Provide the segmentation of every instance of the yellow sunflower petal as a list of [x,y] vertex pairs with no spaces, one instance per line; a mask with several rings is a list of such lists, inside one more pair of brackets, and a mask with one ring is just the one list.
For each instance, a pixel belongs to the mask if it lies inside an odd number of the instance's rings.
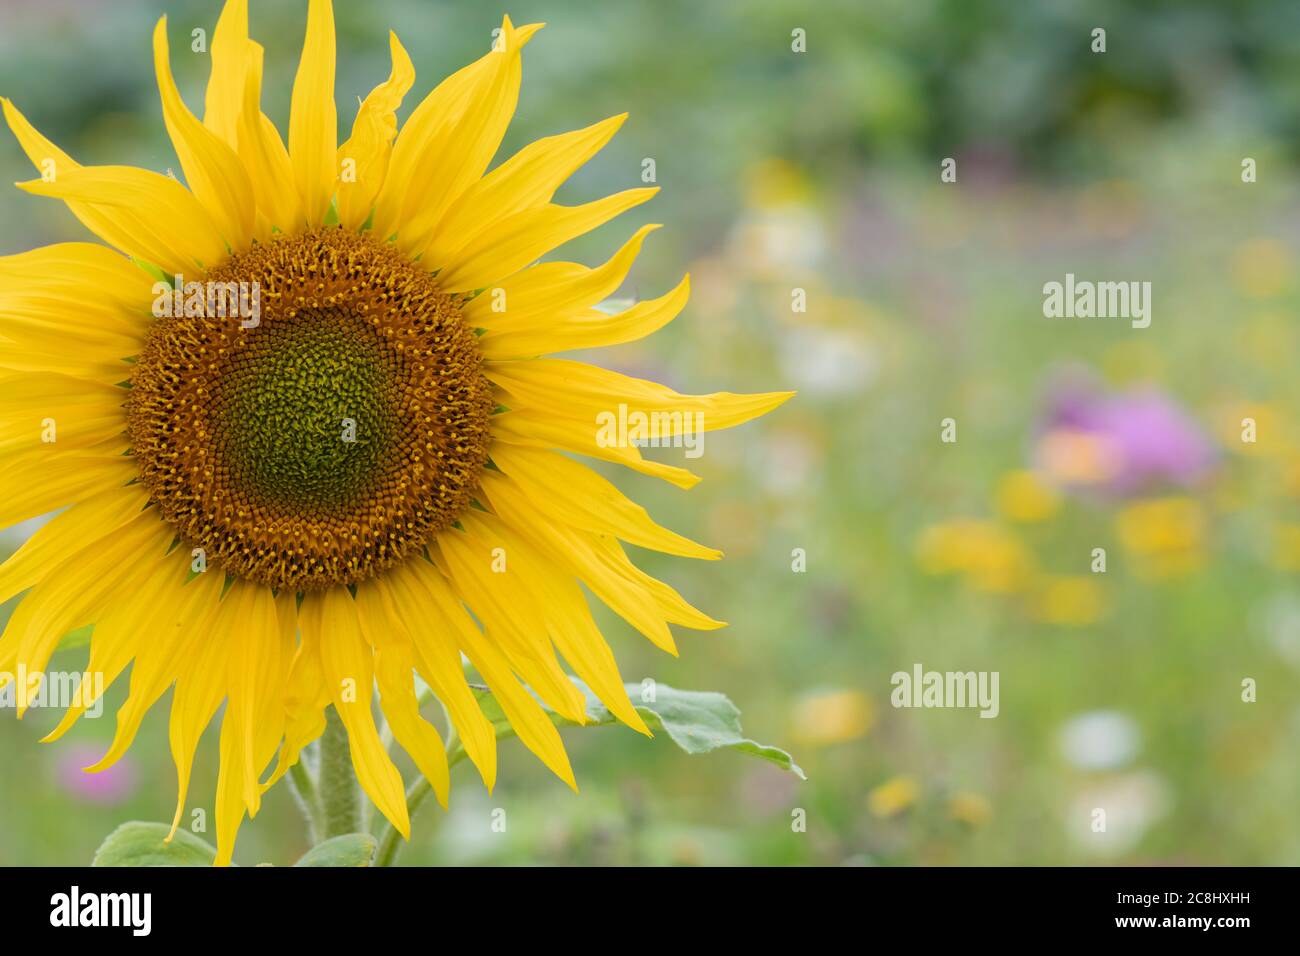
[[282,695],[292,644],[292,634],[284,624],[282,609],[268,587],[236,580],[223,603],[227,606],[215,638],[228,643],[226,661],[227,667],[228,701],[222,725],[216,807],[217,843],[218,852],[215,865],[222,866],[230,863],[238,830],[245,813],[251,818],[258,813],[262,790],[257,777],[274,755],[285,722]]
[[409,56],[394,33],[389,32],[392,66],[389,79],[373,89],[361,104],[352,128],[351,136],[338,150],[337,160],[340,170],[345,170],[349,161],[354,165],[350,176],[342,172],[338,186],[338,213],[340,222],[345,228],[358,229],[369,219],[377,195],[385,179],[397,126],[395,112],[415,81],[415,71]]
[[647,201],[657,193],[659,187],[630,189],[583,205],[571,207],[553,204],[527,209],[504,218],[481,232],[451,256],[445,266],[441,263],[427,263],[432,268],[441,268],[438,277],[440,287],[449,292],[478,290],[514,274],[558,246],[592,230],[625,211]]
[[[194,667],[204,676],[213,670],[204,655],[219,652],[220,646],[204,639],[217,612],[222,580],[221,574],[204,574],[187,584],[177,583],[159,611],[159,616],[149,630],[149,640],[137,642],[129,679],[129,693],[116,715],[115,736],[104,756],[87,770],[94,772],[106,769],[118,760],[129,748],[145,715],[173,682],[180,681]],[[172,576],[184,571],[188,577],[188,562],[173,554],[167,560],[170,566],[160,566],[152,573]],[[187,764],[181,777],[183,785],[189,781]],[[194,744],[202,730],[201,726],[192,732]],[[172,722],[174,728],[177,716],[173,699]],[[178,749],[173,741],[174,758]]]
[[440,804],[447,808],[450,783],[448,764],[444,744],[437,730],[420,715],[414,688],[414,656],[409,641],[384,640],[376,649],[375,661],[376,675],[381,697],[380,704],[396,740],[411,757],[420,771],[430,783]]
[[273,123],[261,111],[260,104],[263,61],[263,51],[260,45],[248,41],[249,57],[241,109],[238,121],[238,154],[250,176],[254,190],[258,212],[258,234],[261,241],[268,239],[272,226],[283,232],[294,231],[304,220],[303,207],[295,180],[294,168],[287,150]]
[[[181,822],[196,748],[203,733],[215,715],[227,691],[228,640],[234,620],[235,607],[220,598],[220,573],[205,572],[184,588],[188,591],[193,584],[204,584],[198,592],[188,595],[189,602],[182,612],[196,628],[200,639],[172,645],[171,666],[141,668],[142,663],[154,664],[153,659],[138,657],[131,675],[132,698],[139,694],[138,706],[129,712],[131,721],[123,731],[123,711],[118,711],[119,738],[100,764],[106,764],[124,749],[120,741],[130,742],[138,725],[138,713],[148,709],[174,679],[175,685],[169,721],[169,744],[177,773],[178,793],[170,840]],[[223,726],[220,773],[229,786],[232,772],[242,774],[242,768],[225,759],[230,742],[225,738],[235,730],[232,723],[229,730]],[[222,812],[217,813],[220,842]],[[137,692],[137,672],[143,679]]]
[[[226,250],[210,217],[196,199],[176,181],[149,171],[125,167],[83,167],[38,132],[8,99],[0,98],[6,120],[42,179],[18,186],[32,193],[64,199],[70,211],[93,233],[131,256],[173,272],[182,272],[197,262],[215,263]],[[189,216],[178,221],[168,219],[169,215]]]
[[671,322],[683,309],[689,297],[689,275],[673,291],[659,298],[642,302],[612,316],[593,309],[585,314],[554,321],[545,326],[527,330],[494,332],[490,330],[480,338],[480,347],[488,359],[531,357],[565,351],[611,346],[637,340],[651,334]]
[[371,580],[357,585],[356,600],[363,632],[376,652],[376,674],[381,696],[381,706],[396,740],[408,753],[431,784],[441,805],[447,807],[450,782],[445,747],[439,734],[420,714],[414,683],[416,656],[412,641],[400,618],[391,615],[377,580]]
[[428,600],[423,607],[431,613],[430,629],[450,637],[464,652],[490,689],[520,740],[553,772],[576,791],[577,785],[558,731],[544,710],[514,677],[508,663],[491,641],[486,638],[466,612],[446,580],[433,566],[420,562],[406,562],[410,580],[418,585]]
[[[6,310],[14,300],[29,297],[56,298],[76,298],[79,312],[88,307],[95,308],[95,320],[108,323],[124,331],[143,331],[151,320],[150,304],[154,297],[151,290],[155,281],[146,271],[121,254],[102,245],[81,242],[55,244],[16,254],[0,257],[0,302],[4,302]],[[75,322],[78,317],[70,314],[69,320]],[[93,297],[87,294],[87,289],[94,289]]]
[[[225,696],[226,630],[220,627],[220,620],[227,611],[214,601],[209,609],[196,609],[196,617],[204,624],[203,641],[189,645],[193,656],[179,662],[168,728],[168,738],[177,777],[177,796],[169,840],[181,822],[190,786],[190,772],[194,764],[194,751]],[[229,731],[222,726],[221,766],[217,773],[229,773],[234,762],[226,760],[226,733],[234,730],[232,723]],[[142,687],[142,702],[153,696],[157,684]],[[131,674],[131,692],[135,693],[135,673]],[[103,761],[113,759],[113,750],[109,750]],[[129,727],[128,740],[135,735],[134,727]],[[118,726],[122,726],[122,714],[118,712]],[[169,682],[173,675],[161,676]]]
[[219,759],[215,806],[215,815],[217,852],[213,864],[217,868],[231,865],[237,834],[246,812],[246,804],[242,798],[249,785],[246,767],[241,758],[241,732],[228,711],[222,719],[219,742]]
[[158,633],[169,620],[180,589],[189,573],[184,562],[164,559],[155,571],[143,575],[112,604],[94,627],[90,645],[89,659],[85,672],[88,677],[95,676],[82,686],[89,688],[89,693],[84,693],[68,708],[59,724],[41,742],[51,742],[62,737],[119,677],[142,647],[141,635],[148,635],[148,643],[156,643]]
[[[289,669],[284,701],[285,713],[284,737],[277,766],[263,788],[269,788],[292,766],[298,762],[302,750],[322,735],[326,726],[325,708],[330,704],[321,664],[318,632],[303,630]],[[298,613],[296,595],[285,590],[276,601],[282,627],[291,634],[298,630]]]
[[408,637],[414,650],[416,669],[446,708],[468,757],[475,764],[489,792],[494,787],[496,774],[496,733],[479,706],[466,681],[460,648],[432,623],[436,612],[426,609],[429,599],[414,577],[418,572],[414,565],[420,563],[414,559],[401,564],[373,582],[371,586],[358,588],[358,600],[363,616]]
[[[266,760],[261,761],[262,766],[283,745],[290,718],[290,709],[286,703],[290,693],[292,668],[298,648],[297,595],[292,589],[281,589],[274,597],[274,603],[277,631],[275,638],[280,645],[279,666],[279,689],[262,704],[273,712],[258,716],[256,747],[258,754],[267,753]],[[262,791],[269,789],[270,783],[263,783]],[[322,685],[318,693],[324,693]]]
[[325,685],[335,708],[347,729],[353,765],[359,782],[376,806],[402,835],[409,838],[409,818],[401,776],[384,747],[375,724],[371,707],[374,677],[374,654],[362,635],[354,600],[345,588],[307,592],[300,609],[300,626],[305,636],[311,634],[319,650]]
[[[139,351],[140,343],[138,336],[117,332],[112,327],[91,325],[96,310],[92,307],[87,314],[74,319],[66,304],[75,300],[73,296],[63,298],[29,299],[21,305],[9,308],[0,320],[0,335],[15,347],[15,364],[29,367],[37,356],[59,352],[89,358],[104,364],[115,363]],[[30,350],[33,354],[23,361],[22,349]]]
[[516,481],[521,489],[533,502],[538,511],[551,519],[599,533],[613,534],[627,542],[666,553],[711,560],[721,558],[723,552],[701,545],[656,524],[642,507],[626,497],[612,484],[587,467],[559,453],[502,444],[493,447],[492,459],[503,473]]
[[[606,550],[597,546],[597,540],[576,529],[538,518],[534,505],[513,482],[498,473],[484,472],[482,489],[497,515],[530,538],[554,560],[573,571],[601,600],[661,649],[676,656],[676,646],[668,626],[669,616],[654,595],[640,582],[629,575]],[[709,629],[722,625],[699,614]]]
[[0,527],[7,527],[24,520],[45,514],[91,496],[106,488],[123,486],[139,477],[135,461],[125,455],[94,454],[75,452],[64,453],[39,450],[8,461],[0,478]]
[[522,568],[510,566],[512,542],[505,539],[498,527],[474,514],[466,513],[460,517],[464,532],[448,531],[437,537],[437,549],[445,560],[457,590],[484,627],[484,631],[510,662],[513,669],[550,706],[568,719],[581,723],[585,721],[585,705],[582,694],[560,668],[545,632],[543,611],[530,591],[528,576]]
[[[17,640],[17,660],[31,673],[43,670],[59,641],[69,632],[93,622],[102,615],[116,588],[138,572],[140,555],[162,555],[173,534],[153,514],[141,513],[112,534],[69,555],[53,567],[27,594],[13,613],[0,640],[4,644]],[[26,702],[20,702],[17,711],[21,719],[26,709]]]
[[235,750],[242,765],[242,796],[250,817],[256,816],[260,805],[259,777],[280,739],[284,723],[284,710],[281,703],[287,669],[293,649],[284,642],[285,635],[278,621],[275,598],[269,587],[236,579],[225,599],[232,607],[232,618],[235,625],[224,638],[229,642],[227,683],[229,699],[225,719],[235,730]]
[[103,220],[95,230],[101,238],[130,255],[158,266],[169,273],[186,274],[214,265],[226,257],[228,251],[214,222],[193,194],[177,181],[159,173],[127,166],[96,166],[62,170],[54,181],[36,180],[16,184],[31,194],[57,198],[92,209]]
[[403,127],[394,145],[388,174],[377,200],[374,228],[383,239],[398,233],[400,247],[408,251],[421,242],[451,203],[482,176],[497,149],[515,109],[521,76],[520,51],[543,24],[514,28],[508,15],[492,52],[447,78],[417,106]]
[[121,358],[109,358],[106,354],[88,357],[86,348],[75,350],[63,349],[56,351],[48,345],[42,348],[34,346],[27,341],[18,341],[0,338],[0,369],[29,373],[54,374],[91,381],[107,383],[121,382],[129,376],[129,367]]
[[634,730],[647,736],[653,736],[630,701],[613,653],[594,620],[582,592],[572,578],[563,578],[552,571],[548,576],[543,572],[543,579],[548,581],[548,595],[554,600],[548,607],[548,615],[553,622],[551,633],[561,654],[578,675],[619,720]]
[[428,239],[414,251],[424,260],[434,264],[449,260],[452,254],[493,223],[522,210],[547,204],[561,185],[611,139],[628,116],[624,113],[576,131],[540,139],[527,146],[467,189],[434,224]]
[[[179,235],[191,239],[192,248],[177,244],[193,258],[222,246],[211,222],[191,194],[174,181],[151,172],[125,167],[99,167],[97,171],[80,165],[36,130],[8,99],[0,98],[6,119],[35,168],[42,174],[42,180],[19,187],[41,195],[55,195],[65,198],[70,209],[92,232],[126,252],[166,269],[174,270],[177,263],[186,264],[187,256],[170,251],[163,240]],[[170,223],[158,218],[158,205],[168,206],[169,202],[183,211],[197,209],[198,213],[191,222]],[[149,185],[155,185],[157,194],[139,214],[122,208],[131,204],[142,188],[147,194]],[[134,185],[112,203],[112,188],[103,188],[103,180],[120,179],[124,174]],[[72,190],[62,189],[69,177],[80,178],[78,186]],[[89,198],[83,195],[88,189],[92,194]]]
[[694,487],[701,479],[687,469],[645,459],[635,444],[612,444],[598,441],[596,424],[590,419],[584,421],[523,410],[513,410],[492,417],[495,444],[505,443],[540,448],[557,448],[622,465],[641,473],[662,479],[684,489]]
[[211,216],[217,227],[233,250],[242,251],[247,248],[254,226],[255,206],[252,186],[234,150],[215,133],[204,126],[190,111],[180,96],[170,68],[165,16],[158,21],[153,38],[156,75],[161,97],[165,124],[190,189]]
[[0,259],[0,369],[30,372],[52,372],[83,381],[122,382],[130,372],[123,359],[139,353],[150,316],[149,307],[154,298],[147,274],[121,255],[101,246],[69,243]]
[[116,440],[118,449],[126,445],[126,418],[122,406],[126,394],[122,389],[100,383],[81,381],[58,375],[0,372],[0,452],[6,459],[19,450],[39,448],[52,426],[54,439],[65,450],[87,450],[105,447]]
[[485,374],[509,394],[514,401],[509,407],[523,407],[573,418],[587,418],[597,424],[617,414],[619,405],[626,405],[629,411],[665,414],[658,437],[671,437],[693,430],[712,431],[736,426],[771,411],[793,396],[795,392],[776,392],[741,395],[725,392],[697,395],[680,394],[658,383],[634,378],[589,364],[564,359],[539,359],[524,361],[499,361],[485,364]]
[[337,119],[334,95],[335,69],[335,27],[331,0],[310,0],[305,42],[292,93],[289,133],[289,152],[307,225],[318,225],[323,222],[333,196],[336,178]]
[[[56,178],[66,172],[83,167],[36,130],[8,99],[0,97],[0,103],[7,122],[30,161],[43,178]],[[106,239],[120,230],[112,213],[103,211],[90,204],[69,200],[67,206],[80,222],[95,235]]]
[[648,224],[640,228],[603,266],[593,268],[570,262],[548,262],[526,269],[466,303],[461,309],[470,326],[486,329],[488,335],[545,328],[576,313],[584,313],[614,293],[624,282],[648,234],[661,227],[657,224]]
[[630,702],[612,652],[600,632],[572,574],[541,556],[516,535],[498,527],[497,532],[507,549],[507,553],[528,581],[541,609],[546,628],[560,653],[577,674],[620,720],[637,731],[650,736],[649,730]]
[[37,584],[53,568],[70,555],[79,552],[104,537],[116,533],[117,529],[138,515],[147,503],[147,495],[137,487],[109,487],[61,512],[31,535],[23,545],[0,566],[0,603]]
[[697,630],[715,630],[726,626],[726,622],[716,620],[695,608],[687,602],[669,585],[647,574],[631,562],[620,543],[611,535],[596,534],[575,529],[574,534],[585,540],[599,556],[606,566],[648,593],[667,621]]
[[36,129],[8,98],[0,98],[6,120],[29,160],[43,177],[55,178],[63,171],[80,168],[79,164]]
[[[277,644],[277,649],[273,657],[268,656],[264,662],[266,666],[262,680],[268,691],[257,699],[253,720],[252,765],[260,775],[273,763],[282,742],[287,719],[283,701],[288,679],[288,672],[296,646],[295,637],[281,629],[266,632],[267,642]],[[268,788],[254,779],[254,792],[251,803],[247,803],[250,818],[258,813],[260,796]],[[280,603],[270,590],[263,587],[265,594],[271,598],[273,606]]]
[[606,567],[592,548],[571,529],[532,520],[532,504],[514,484],[498,476],[484,474],[483,490],[495,512],[535,541],[551,557],[572,570],[597,597],[659,648],[673,655],[678,655],[674,639],[663,614],[649,595]]
[[210,47],[211,71],[205,95],[204,126],[234,149],[238,143],[238,123],[244,97],[246,80],[252,52],[248,43],[248,21],[247,0],[227,0],[218,19]]

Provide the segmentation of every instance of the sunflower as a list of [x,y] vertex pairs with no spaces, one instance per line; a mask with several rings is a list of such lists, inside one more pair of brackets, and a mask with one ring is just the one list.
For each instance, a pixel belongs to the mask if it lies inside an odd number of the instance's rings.
[[[623,542],[680,556],[715,560],[720,553],[667,530],[575,456],[605,460],[688,489],[699,479],[683,468],[644,459],[635,443],[604,440],[595,422],[618,409],[663,421],[670,434],[733,426],[772,410],[792,393],[692,395],[550,354],[635,341],[667,324],[686,304],[689,283],[612,315],[595,308],[621,285],[652,226],[641,228],[601,267],[537,259],[653,196],[643,187],[572,207],[551,202],[556,189],[614,135],[626,115],[534,142],[488,171],[518,100],[522,50],[543,24],[515,27],[507,16],[488,53],[437,85],[399,128],[394,114],[415,81],[411,58],[391,33],[392,74],[362,101],[349,138],[337,145],[334,21],[330,0],[311,0],[285,142],[260,108],[263,48],[248,38],[246,0],[228,0],[214,30],[203,120],[184,104],[170,71],[165,17],[152,34],[163,117],[185,180],[130,166],[82,166],[40,134],[7,99],[4,116],[40,176],[19,188],[61,200],[103,244],[63,243],[0,259],[0,419],[3,423],[0,527],[57,511],[0,569],[0,601],[22,595],[0,639],[0,672],[38,674],[68,632],[93,625],[87,670],[109,684],[131,668],[111,747],[91,771],[107,769],[129,748],[146,712],[174,684],[168,733],[180,787],[172,834],[182,818],[197,741],[223,704],[215,817],[219,864],[230,863],[238,827],[338,712],[360,786],[397,831],[410,836],[403,782],[376,723],[374,696],[394,737],[446,807],[450,775],[441,734],[420,712],[416,675],[435,694],[487,788],[496,778],[495,732],[465,676],[469,661],[523,743],[572,788],[577,785],[557,731],[542,705],[580,724],[586,711],[577,676],[627,725],[647,735],[591,612],[583,586],[664,651],[676,654],[670,623],[701,630],[722,626],[629,561]],[[87,694],[46,739],[62,736],[93,701]]]

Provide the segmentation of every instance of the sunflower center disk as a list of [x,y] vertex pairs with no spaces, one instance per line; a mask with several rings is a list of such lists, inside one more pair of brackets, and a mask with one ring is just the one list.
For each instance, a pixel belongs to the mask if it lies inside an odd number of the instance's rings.
[[439,292],[434,279],[387,244],[328,226],[293,237],[280,237],[233,257],[204,277],[207,283],[239,283],[258,290],[258,323],[210,314],[157,318],[134,371],[127,405],[131,446],[152,499],[189,547],[200,547],[228,573],[278,588],[300,590],[347,584],[369,577],[421,547],[468,506],[487,458],[492,397],[473,335],[464,323],[454,298]]
[[306,514],[347,507],[363,497],[399,422],[390,397],[399,395],[404,364],[351,315],[337,309],[306,309],[252,337],[227,368],[221,386],[222,413],[213,419],[215,443],[232,469],[244,477],[248,498]]

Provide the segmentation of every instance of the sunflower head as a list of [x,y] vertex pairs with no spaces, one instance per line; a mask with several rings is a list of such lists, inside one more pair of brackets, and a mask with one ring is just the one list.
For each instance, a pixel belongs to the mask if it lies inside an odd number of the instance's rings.
[[208,288],[256,290],[256,322],[213,322],[206,313],[158,316],[131,375],[126,405],[130,446],[153,502],[186,542],[202,549],[229,573],[274,588],[300,590],[350,584],[387,568],[450,526],[469,503],[488,455],[493,396],[473,334],[464,321],[456,297],[440,292],[434,276],[371,235],[329,226],[270,238],[207,272]]
[[[218,862],[229,863],[239,823],[324,731],[331,706],[345,729],[357,780],[398,832],[409,832],[403,782],[376,722],[375,690],[388,728],[445,806],[450,773],[441,730],[423,716],[415,678],[442,703],[455,736],[489,788],[496,778],[495,732],[466,679],[471,666],[524,744],[571,786],[575,779],[548,709],[581,724],[587,711],[578,678],[623,722],[647,734],[588,606],[588,591],[662,649],[677,653],[670,624],[703,630],[722,626],[629,561],[623,543],[706,560],[721,554],[662,527],[577,457],[604,460],[687,487],[699,480],[683,468],[643,458],[635,442],[605,439],[597,423],[617,409],[656,423],[668,444],[685,428],[728,428],[774,409],[789,393],[691,395],[549,354],[629,342],[659,330],[685,307],[689,282],[611,316],[595,307],[620,287],[653,224],[641,228],[602,266],[538,259],[654,195],[640,187],[572,207],[551,201],[558,187],[611,138],[623,115],[537,141],[489,169],[518,100],[522,50],[542,25],[515,27],[507,17],[489,51],[429,91],[399,130],[395,113],[415,80],[411,58],[392,35],[392,73],[362,100],[350,133],[340,146],[334,102],[334,25],[330,0],[311,0],[285,139],[261,109],[262,48],[248,37],[246,0],[228,0],[212,36],[212,70],[200,119],[183,100],[171,76],[165,19],[152,35],[161,111],[185,181],[129,166],[83,166],[39,133],[8,99],[1,102],[11,129],[41,176],[21,188],[61,200],[102,243],[64,243],[0,260],[0,418],[6,467],[0,486],[0,526],[58,511],[0,570],[0,601],[24,595],[0,637],[0,674],[41,671],[68,631],[93,626],[87,669],[110,683],[131,667],[130,690],[101,770],[125,753],[149,708],[172,686],[170,741],[177,768],[180,823],[198,738],[223,705],[216,807]],[[93,701],[83,700],[49,737],[62,736]]]

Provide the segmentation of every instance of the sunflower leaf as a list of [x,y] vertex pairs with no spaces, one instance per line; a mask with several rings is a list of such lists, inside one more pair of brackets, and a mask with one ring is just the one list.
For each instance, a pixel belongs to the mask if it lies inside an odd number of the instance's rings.
[[377,845],[376,839],[368,833],[353,833],[335,837],[325,841],[312,848],[293,865],[299,867],[367,867],[371,865]]
[[[730,749],[766,760],[806,780],[805,773],[787,752],[773,746],[760,744],[743,736],[739,709],[722,693],[679,690],[656,682],[648,681],[643,684],[627,684],[626,689],[637,711],[653,732],[662,731],[682,750],[691,754],[707,753],[722,749]],[[586,697],[587,725],[577,725],[541,704],[558,727],[601,726],[617,723],[617,719],[584,683],[574,680]],[[484,713],[492,723],[499,740],[515,735],[508,720],[490,691],[475,689],[474,693]],[[454,760],[464,756],[459,746],[453,753]]]
[[96,852],[91,865],[97,867],[154,867],[158,866],[211,867],[217,852],[212,846],[185,830],[178,830],[170,843],[164,842],[170,830],[169,826],[159,823],[133,821],[121,825],[107,837]]

